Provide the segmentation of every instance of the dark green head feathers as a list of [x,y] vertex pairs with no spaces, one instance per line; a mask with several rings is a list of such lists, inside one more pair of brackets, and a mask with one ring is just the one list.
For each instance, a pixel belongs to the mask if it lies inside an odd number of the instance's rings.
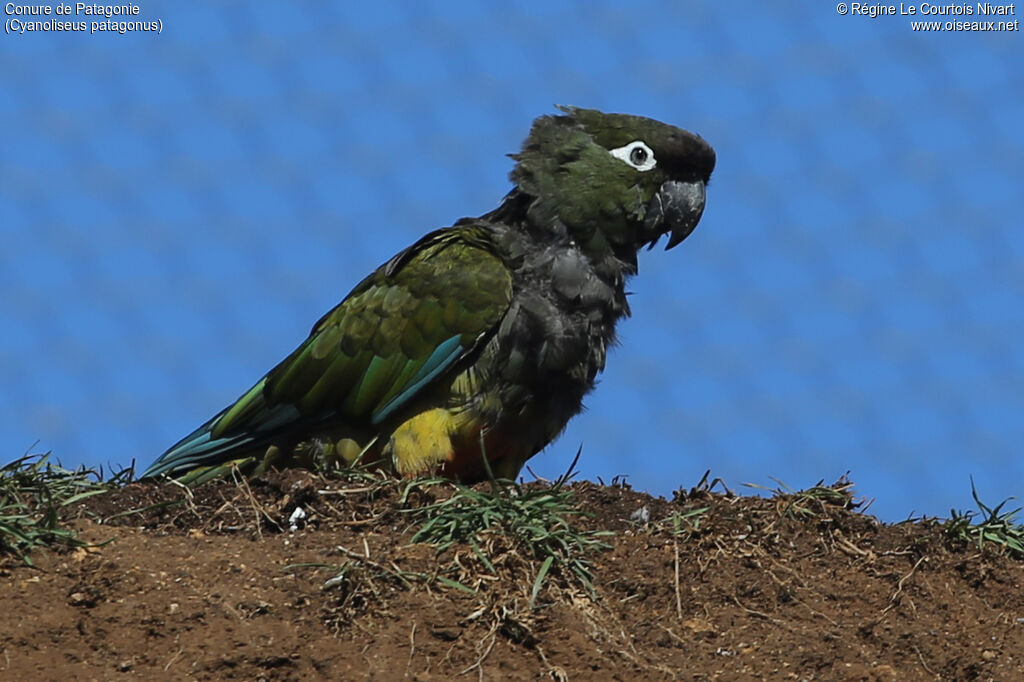
[[715,164],[714,152],[699,136],[650,119],[565,107],[561,114],[536,119],[511,175],[516,186],[496,211],[429,233],[370,274],[315,325],[305,341],[233,403],[165,452],[141,477],[173,476],[189,483],[237,470],[255,474],[271,466],[347,466],[358,460],[408,476],[433,473],[472,483],[489,475],[514,479],[526,460],[548,445],[580,409],[615,340],[616,322],[630,313],[624,284],[637,270],[637,250],[667,234],[670,249],[691,233],[703,213],[706,186]]
[[538,117],[520,153],[512,157],[519,162],[510,177],[520,190],[538,200],[534,210],[547,214],[542,221],[553,213],[572,239],[594,253],[608,248],[621,255],[656,241],[663,234],[670,233],[667,248],[672,248],[690,234],[703,212],[706,186],[715,165],[715,152],[703,139],[693,133],[647,118],[622,114],[607,114],[594,110],[560,106],[565,115]]

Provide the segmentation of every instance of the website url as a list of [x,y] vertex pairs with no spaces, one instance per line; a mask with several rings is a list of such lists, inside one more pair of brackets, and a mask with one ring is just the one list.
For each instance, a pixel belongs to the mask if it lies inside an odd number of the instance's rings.
[[1019,31],[1019,20],[1007,21],[963,21],[951,20],[949,21],[911,21],[911,27],[913,31],[932,32],[955,31],[976,31],[980,32],[995,31]]

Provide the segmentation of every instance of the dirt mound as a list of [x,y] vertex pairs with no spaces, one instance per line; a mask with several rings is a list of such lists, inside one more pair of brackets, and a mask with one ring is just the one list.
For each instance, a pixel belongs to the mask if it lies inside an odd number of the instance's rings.
[[[0,678],[14,680],[87,679],[380,679],[446,680],[461,675],[470,679],[798,679],[803,680],[1024,679],[1024,562],[971,544],[951,542],[939,522],[924,520],[887,525],[857,511],[845,485],[768,498],[740,497],[699,488],[668,501],[637,493],[622,485],[571,484],[572,498],[584,515],[562,515],[567,535],[547,535],[542,522],[524,520],[527,541],[493,530],[444,542],[449,516],[434,524],[433,546],[409,541],[439,509],[454,509],[452,488],[364,479],[326,480],[307,472],[289,471],[242,483],[214,482],[190,492],[168,484],[131,484],[64,510],[90,547],[35,555],[36,569],[9,558],[0,560]],[[578,540],[583,543],[547,562],[544,548]],[[534,483],[523,489],[547,505],[548,489]]]

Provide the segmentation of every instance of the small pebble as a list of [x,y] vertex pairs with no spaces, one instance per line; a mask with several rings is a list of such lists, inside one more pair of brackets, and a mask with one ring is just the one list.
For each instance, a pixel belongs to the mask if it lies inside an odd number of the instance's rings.
[[289,520],[289,530],[293,532],[298,531],[298,523],[306,518],[307,514],[301,506],[297,506],[290,515]]
[[650,513],[648,506],[644,506],[633,512],[630,516],[630,520],[637,523],[646,523],[649,521]]

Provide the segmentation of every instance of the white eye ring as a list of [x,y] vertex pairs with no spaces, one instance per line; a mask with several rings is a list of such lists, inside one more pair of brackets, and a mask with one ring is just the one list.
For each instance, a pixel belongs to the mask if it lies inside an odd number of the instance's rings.
[[656,167],[656,161],[653,150],[642,141],[636,140],[624,146],[609,151],[609,153],[639,171],[648,171]]

